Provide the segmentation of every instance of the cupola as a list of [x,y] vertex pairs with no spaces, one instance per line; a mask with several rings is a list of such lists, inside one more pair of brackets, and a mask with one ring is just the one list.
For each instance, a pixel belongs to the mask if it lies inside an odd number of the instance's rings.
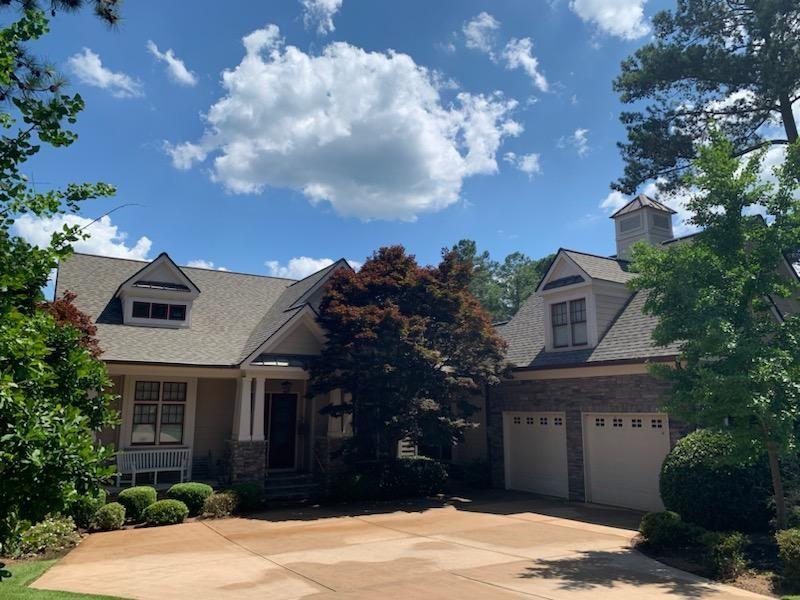
[[673,233],[672,216],[677,213],[667,206],[641,193],[610,216],[615,221],[616,249],[618,258],[630,259],[630,247],[640,240],[644,240],[652,244],[657,245],[674,237]]

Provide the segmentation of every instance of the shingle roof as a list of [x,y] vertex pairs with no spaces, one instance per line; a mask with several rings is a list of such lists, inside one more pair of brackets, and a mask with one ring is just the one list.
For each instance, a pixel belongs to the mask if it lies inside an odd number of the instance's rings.
[[628,272],[629,262],[624,260],[584,253],[572,250],[563,249],[560,251],[568,256],[585,272],[593,279],[597,279],[619,283],[626,283],[634,277],[635,274]]
[[677,353],[677,346],[657,347],[652,340],[652,332],[657,322],[655,317],[644,314],[642,310],[646,293],[634,293],[622,309],[596,347],[573,351],[545,352],[544,321],[544,299],[538,295],[530,296],[515,316],[497,332],[508,342],[507,358],[512,366],[520,368],[542,368],[587,365],[610,361],[645,360],[649,358],[672,356]]
[[613,218],[636,211],[641,208],[648,207],[671,214],[677,214],[675,211],[664,204],[651,198],[644,194],[640,194],[615,212],[609,218]]
[[[287,279],[186,267],[180,268],[203,291],[194,301],[191,316],[191,327],[174,329],[151,327],[126,326],[122,324],[121,302],[113,297],[119,285],[142,268],[146,262],[79,254],[74,254],[62,262],[59,268],[56,291],[57,295],[67,290],[77,293],[76,305],[92,317],[96,323],[104,360],[227,366],[239,364],[246,350],[257,339],[266,340],[301,308],[285,312],[286,308],[297,302],[309,288],[303,283]],[[319,280],[315,275],[310,276],[316,284]]]

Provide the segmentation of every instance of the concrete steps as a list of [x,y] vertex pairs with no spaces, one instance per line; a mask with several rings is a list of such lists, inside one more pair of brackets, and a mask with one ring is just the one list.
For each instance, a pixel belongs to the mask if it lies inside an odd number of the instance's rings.
[[265,484],[265,496],[267,500],[303,500],[318,496],[321,491],[321,487],[312,474],[304,473],[291,473],[272,473],[268,474]]

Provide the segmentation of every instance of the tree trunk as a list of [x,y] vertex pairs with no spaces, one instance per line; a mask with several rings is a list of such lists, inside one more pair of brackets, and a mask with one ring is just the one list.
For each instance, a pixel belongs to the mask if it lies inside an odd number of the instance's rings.
[[798,138],[798,131],[797,126],[792,109],[792,105],[791,100],[788,94],[781,94],[779,101],[781,116],[784,124],[784,128],[789,142],[794,143]]
[[786,529],[788,525],[784,490],[780,468],[777,444],[773,441],[767,441],[767,451],[773,487],[776,511],[777,530]]

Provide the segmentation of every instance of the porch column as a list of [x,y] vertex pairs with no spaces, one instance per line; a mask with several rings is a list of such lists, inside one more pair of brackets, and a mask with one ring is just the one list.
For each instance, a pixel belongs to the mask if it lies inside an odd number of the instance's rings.
[[251,441],[251,377],[247,376],[238,380],[236,405],[234,413],[233,439],[239,441]]
[[265,438],[264,426],[265,408],[265,377],[259,376],[255,378],[255,387],[253,413],[252,436],[252,441],[263,441]]

